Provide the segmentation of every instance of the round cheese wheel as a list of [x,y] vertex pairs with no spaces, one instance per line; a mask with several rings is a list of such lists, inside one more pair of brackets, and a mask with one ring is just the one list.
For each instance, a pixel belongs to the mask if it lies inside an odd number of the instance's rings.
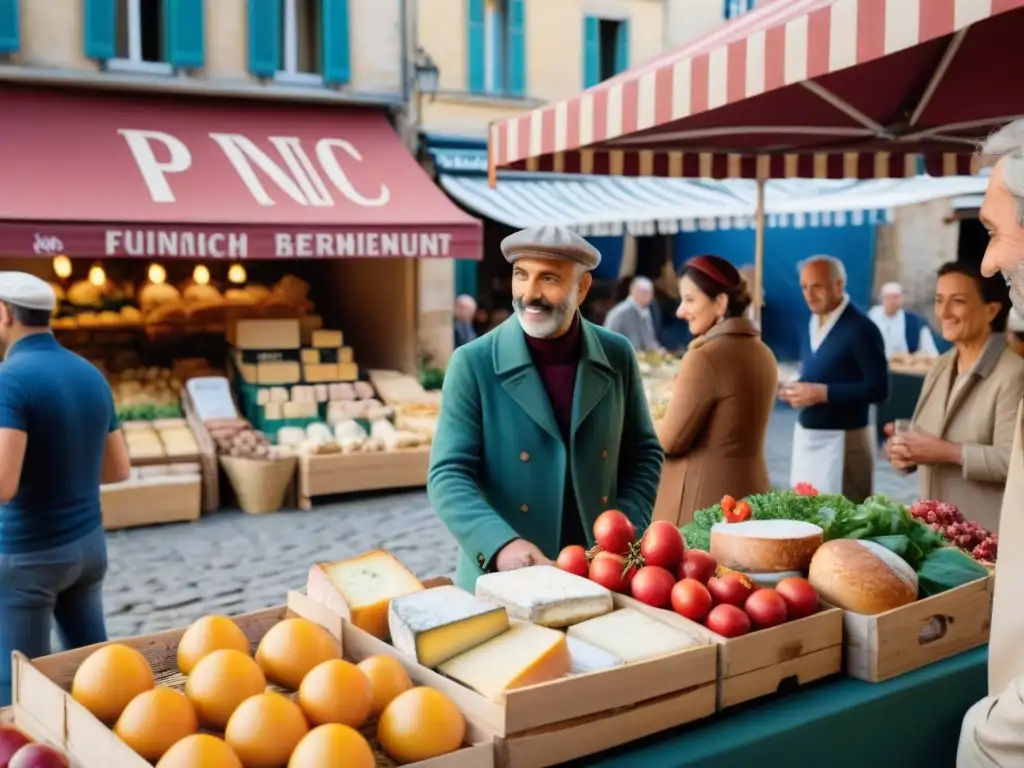
[[712,527],[710,535],[710,553],[720,565],[745,572],[763,574],[787,571],[806,571],[815,552],[823,541],[823,531],[819,526],[806,522],[787,520],[750,520],[737,523],[718,523]]
[[912,567],[898,555],[875,542],[860,540],[838,539],[823,544],[815,554],[810,565],[808,580],[823,600],[845,610],[871,616],[916,602],[918,593],[918,578]]

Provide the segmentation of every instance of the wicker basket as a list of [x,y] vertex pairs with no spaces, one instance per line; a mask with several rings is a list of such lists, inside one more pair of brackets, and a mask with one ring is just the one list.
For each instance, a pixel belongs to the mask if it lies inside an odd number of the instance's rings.
[[220,456],[220,462],[226,473],[233,489],[240,508],[245,512],[251,514],[264,514],[278,511],[282,505],[289,487],[294,477],[297,459],[293,457],[275,460],[270,460]]

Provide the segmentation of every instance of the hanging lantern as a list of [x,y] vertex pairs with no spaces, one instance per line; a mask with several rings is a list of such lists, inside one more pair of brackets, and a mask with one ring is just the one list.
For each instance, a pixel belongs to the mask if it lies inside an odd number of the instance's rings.
[[153,263],[149,266],[147,275],[149,282],[153,284],[161,284],[165,283],[167,275],[164,267],[157,263]]
[[209,284],[211,277],[209,270],[205,265],[197,265],[194,270],[193,277],[194,282],[198,285],[205,285]]
[[53,270],[58,278],[63,279],[70,277],[72,270],[72,264],[70,259],[65,255],[59,255],[53,258]]
[[234,284],[244,284],[247,280],[247,274],[243,265],[239,264],[233,264],[229,269],[227,275],[228,281]]
[[99,287],[103,286],[106,282],[107,278],[104,270],[102,266],[97,264],[90,268],[88,275],[89,282],[93,285]]

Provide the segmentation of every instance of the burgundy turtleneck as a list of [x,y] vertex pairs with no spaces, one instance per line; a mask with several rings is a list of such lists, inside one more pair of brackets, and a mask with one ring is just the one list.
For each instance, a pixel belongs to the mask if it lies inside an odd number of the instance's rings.
[[[551,403],[553,412],[568,450],[576,379],[581,350],[580,318],[577,311],[568,330],[561,336],[541,339],[525,335],[531,356]],[[571,467],[567,462],[567,472],[562,514],[561,537],[561,547],[576,544],[587,546],[587,539],[584,532],[572,486]]]

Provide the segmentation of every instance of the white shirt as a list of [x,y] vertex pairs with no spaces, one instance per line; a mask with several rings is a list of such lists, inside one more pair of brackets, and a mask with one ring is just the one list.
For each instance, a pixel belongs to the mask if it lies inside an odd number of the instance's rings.
[[[906,340],[906,316],[904,310],[900,309],[892,316],[887,315],[881,305],[876,305],[870,309],[868,315],[880,330],[885,346],[885,354],[887,359],[891,359],[895,354],[909,354],[909,349]],[[933,357],[938,357],[939,353],[935,344],[931,331],[926,324],[921,329],[918,344],[918,353]]]
[[817,314],[812,314],[809,323],[810,345],[812,352],[817,352],[821,345],[825,340],[833,327],[850,303],[850,299],[849,295],[844,293],[843,297],[840,303],[833,311],[823,318],[820,318]]

